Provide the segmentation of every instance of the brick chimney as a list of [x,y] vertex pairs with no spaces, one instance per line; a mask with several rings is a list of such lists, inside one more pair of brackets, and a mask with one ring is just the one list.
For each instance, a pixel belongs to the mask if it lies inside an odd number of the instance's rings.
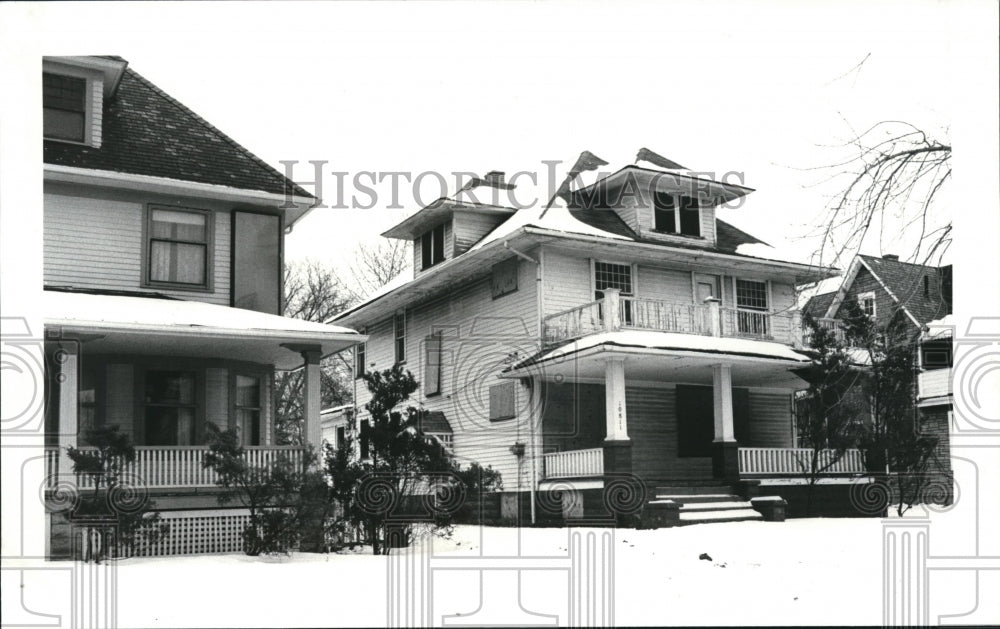
[[484,175],[483,179],[486,184],[495,187],[503,187],[505,184],[505,173],[502,171],[494,171],[489,172]]
[[896,254],[885,254],[881,257],[885,260],[894,261],[898,261],[900,257]]

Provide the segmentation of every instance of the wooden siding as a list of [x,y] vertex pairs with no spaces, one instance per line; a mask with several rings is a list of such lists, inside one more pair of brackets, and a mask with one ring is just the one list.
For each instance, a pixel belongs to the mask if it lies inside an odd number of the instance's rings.
[[564,311],[593,301],[594,295],[592,284],[590,259],[584,257],[574,256],[559,250],[544,249],[543,268],[544,316]]
[[[509,450],[517,440],[530,449],[529,417],[531,389],[520,382],[516,383],[514,404],[517,414],[514,419],[491,422],[489,418],[489,392],[492,385],[507,381],[496,377],[508,365],[511,355],[527,356],[539,350],[536,313],[535,266],[525,261],[518,261],[518,290],[495,299],[491,295],[489,276],[458,287],[450,293],[411,307],[406,311],[406,366],[421,383],[424,377],[424,340],[433,332],[441,332],[440,394],[427,396],[421,387],[408,402],[430,411],[442,411],[454,430],[453,453],[465,465],[475,461],[483,465],[491,465],[501,473],[505,491],[529,490],[531,476],[530,465],[522,465],[519,483],[517,459]],[[374,370],[384,370],[394,363],[392,319],[368,323],[368,361]],[[371,398],[363,382],[358,380],[356,401],[361,421],[365,418],[364,404]]]
[[226,305],[230,304],[230,273],[231,221],[229,212],[214,212],[214,238],[212,291],[194,290],[179,290],[160,287],[144,287],[142,279],[143,231],[146,203],[126,198],[103,198],[96,196],[75,196],[47,192],[44,196],[44,280],[46,285],[71,286],[79,288],[155,292],[193,300]]
[[478,212],[467,212],[461,211],[454,214],[454,243],[453,256],[458,256],[464,253],[472,246],[495,228],[507,217],[486,214]]
[[637,273],[637,296],[641,298],[660,300],[671,303],[692,304],[692,276],[690,272],[645,266],[639,266]]

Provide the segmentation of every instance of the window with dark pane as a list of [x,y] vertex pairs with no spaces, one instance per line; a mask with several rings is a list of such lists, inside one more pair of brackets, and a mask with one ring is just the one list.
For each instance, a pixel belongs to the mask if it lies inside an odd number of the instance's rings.
[[145,445],[161,445],[165,446],[194,444],[195,392],[195,372],[183,371],[149,370],[145,376],[144,407],[144,437]]
[[682,196],[680,199],[680,209],[679,213],[680,223],[680,233],[684,235],[700,237],[701,233],[699,202],[697,198]]
[[67,140],[81,142],[85,141],[86,97],[87,85],[85,79],[43,72],[43,135],[47,138]]
[[655,192],[654,197],[654,230],[666,233],[677,233],[676,216],[676,202],[673,194],[665,192]]
[[[367,353],[367,342],[357,344],[355,351],[355,378],[359,378],[365,375],[366,371]],[[367,334],[366,329],[362,329],[360,333],[364,335]]]
[[[602,299],[604,295],[603,290],[610,288],[617,288],[623,296],[633,296],[632,281],[632,265],[601,262],[595,262],[594,270],[595,274],[595,299]],[[621,303],[624,316],[624,323],[632,324],[632,301],[625,301]],[[600,311],[602,319],[604,314],[602,305]]]
[[428,268],[444,260],[445,225],[443,223],[424,233],[420,238],[421,247],[422,269]]
[[152,208],[149,214],[149,282],[168,283],[201,286],[207,286],[207,265],[208,233],[207,214],[203,212]]
[[359,425],[359,439],[360,455],[362,459],[366,459],[370,458],[370,424],[369,420],[362,420]]
[[405,316],[404,312],[394,315],[393,322],[394,335],[395,359],[395,363],[402,363],[406,361],[406,341]]
[[261,413],[262,409],[261,381],[257,376],[236,375],[236,397],[235,401],[236,423],[241,445],[248,446],[262,445]]

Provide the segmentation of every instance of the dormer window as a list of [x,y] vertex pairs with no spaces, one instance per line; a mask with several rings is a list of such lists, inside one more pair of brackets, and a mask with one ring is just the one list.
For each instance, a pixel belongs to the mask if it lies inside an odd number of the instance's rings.
[[420,241],[422,261],[422,270],[444,261],[445,226],[443,223],[421,235]]
[[654,197],[654,230],[664,233],[697,237],[701,237],[701,226],[700,205],[697,198],[675,195],[668,192],[655,192]]
[[87,83],[85,78],[61,75],[47,72],[43,74],[43,133],[45,138],[82,143],[86,141],[86,126],[87,110],[86,105]]

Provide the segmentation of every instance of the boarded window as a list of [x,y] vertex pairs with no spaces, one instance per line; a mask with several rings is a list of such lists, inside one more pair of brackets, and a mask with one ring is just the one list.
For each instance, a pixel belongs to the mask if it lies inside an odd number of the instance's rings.
[[508,419],[515,417],[515,382],[505,382],[489,387],[490,421],[496,421]]
[[436,332],[425,338],[425,355],[424,388],[425,395],[429,396],[441,393],[441,362],[442,332]]
[[502,296],[516,291],[518,287],[518,262],[516,258],[512,258],[503,262],[494,265],[492,269],[491,287],[492,297],[495,299]]
[[81,142],[85,141],[86,99],[86,80],[82,78],[43,73],[43,136],[49,138]]

